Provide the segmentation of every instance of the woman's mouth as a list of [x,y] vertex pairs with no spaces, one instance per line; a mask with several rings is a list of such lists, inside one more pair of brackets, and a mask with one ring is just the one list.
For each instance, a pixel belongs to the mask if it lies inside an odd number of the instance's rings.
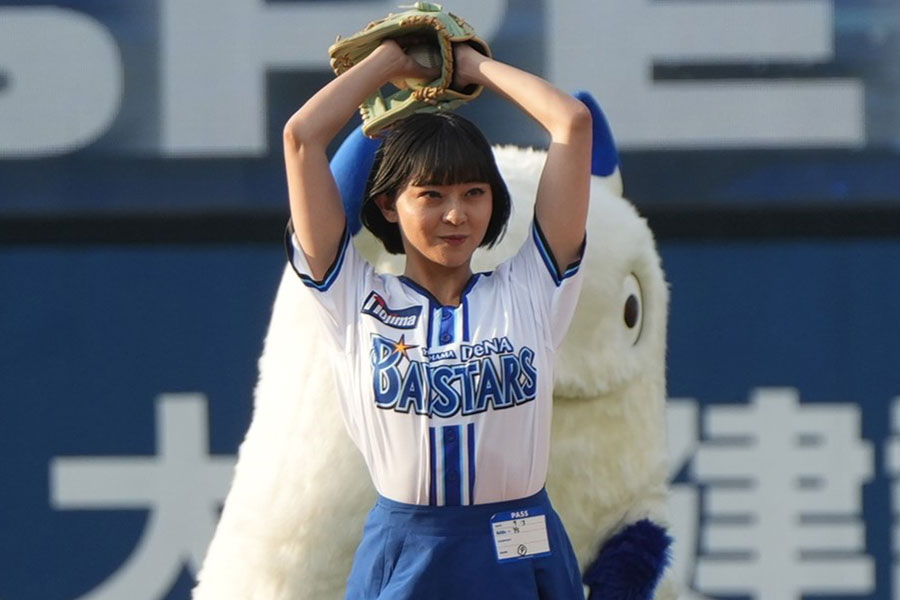
[[468,236],[462,235],[451,235],[449,236],[442,236],[439,238],[449,245],[454,246],[458,246],[464,243]]

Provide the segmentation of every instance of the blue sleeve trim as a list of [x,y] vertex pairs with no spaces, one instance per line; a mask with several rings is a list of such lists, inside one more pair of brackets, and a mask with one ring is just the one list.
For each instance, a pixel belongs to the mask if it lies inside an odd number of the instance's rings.
[[558,269],[556,261],[536,218],[533,221],[532,233],[535,243],[544,263],[557,287],[566,279],[573,276],[577,273],[581,263],[586,243],[586,239],[582,241],[578,259],[567,266],[562,272]]
[[297,267],[295,261],[296,254],[299,250],[294,243],[294,229],[290,218],[286,227],[285,238],[285,244],[289,263],[297,274],[304,285],[322,292],[327,291],[336,279],[339,274],[345,256],[350,243],[350,236],[349,229],[346,224],[342,236],[339,249],[335,259],[321,280],[317,281],[308,274],[301,272]]

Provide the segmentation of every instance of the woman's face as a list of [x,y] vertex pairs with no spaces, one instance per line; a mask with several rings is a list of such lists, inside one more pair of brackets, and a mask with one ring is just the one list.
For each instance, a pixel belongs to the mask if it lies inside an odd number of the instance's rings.
[[493,202],[490,184],[485,182],[469,182],[446,185],[408,185],[399,192],[392,206],[381,206],[387,221],[398,223],[408,260],[420,260],[447,268],[467,267],[474,252],[481,244],[484,239],[492,213]]

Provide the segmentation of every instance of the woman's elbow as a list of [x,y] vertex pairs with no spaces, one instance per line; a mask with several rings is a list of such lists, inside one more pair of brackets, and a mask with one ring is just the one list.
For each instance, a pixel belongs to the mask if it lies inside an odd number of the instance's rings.
[[590,135],[592,131],[592,116],[588,107],[581,101],[573,98],[574,102],[571,103],[567,111],[567,127],[570,132],[574,134],[580,133]]
[[296,151],[300,148],[303,142],[304,129],[301,125],[301,119],[296,118],[296,114],[288,120],[284,126],[283,131],[283,141],[285,149]]
[[293,151],[297,151],[304,147],[314,147],[319,143],[322,136],[321,131],[305,116],[299,112],[293,115],[286,123],[283,129],[283,141],[285,148]]
[[592,116],[590,111],[586,105],[573,97],[559,113],[555,128],[551,132],[551,137],[560,142],[568,142],[580,138],[590,138],[592,134]]

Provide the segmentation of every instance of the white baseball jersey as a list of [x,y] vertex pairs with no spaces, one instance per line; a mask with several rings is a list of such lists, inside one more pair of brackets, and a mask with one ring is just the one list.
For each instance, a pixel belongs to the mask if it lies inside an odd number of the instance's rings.
[[547,472],[551,423],[554,357],[572,317],[580,287],[579,262],[560,274],[536,222],[518,254],[490,273],[474,274],[464,289],[459,306],[444,306],[416,282],[402,276],[378,274],[357,252],[346,232],[334,263],[320,282],[313,279],[304,254],[289,226],[286,243],[291,264],[315,297],[334,349],[332,358],[342,411],[349,434],[363,454],[377,492],[388,498],[409,504],[464,505],[504,501],[533,495],[544,486]]

